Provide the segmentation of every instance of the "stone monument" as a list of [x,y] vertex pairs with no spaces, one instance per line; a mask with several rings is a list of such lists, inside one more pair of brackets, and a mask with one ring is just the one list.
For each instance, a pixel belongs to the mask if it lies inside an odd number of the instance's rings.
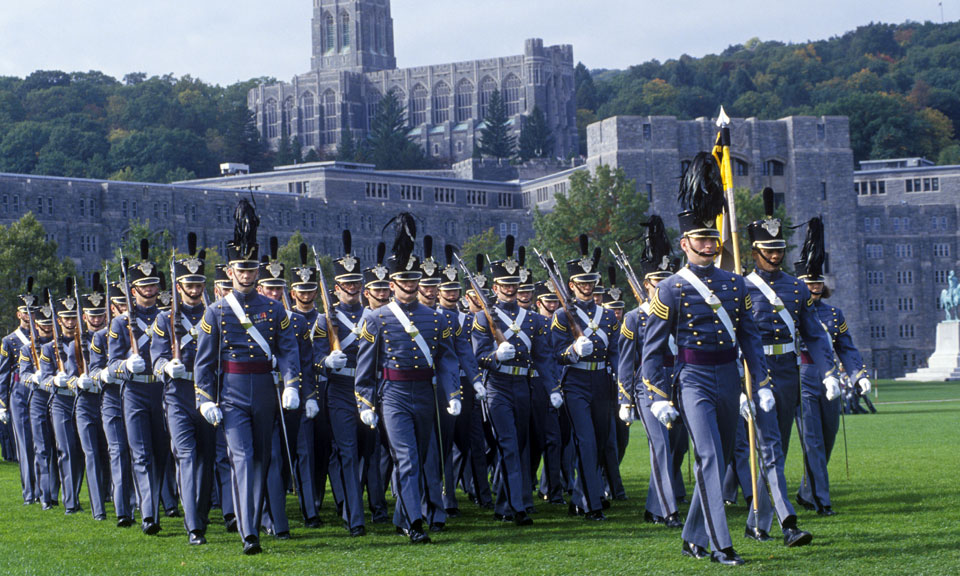
[[898,379],[909,381],[937,381],[960,380],[960,316],[957,311],[960,306],[960,281],[952,270],[948,277],[948,287],[942,290],[939,301],[945,312],[945,320],[938,323],[936,333],[936,346],[935,351],[928,360],[927,367],[921,368]]

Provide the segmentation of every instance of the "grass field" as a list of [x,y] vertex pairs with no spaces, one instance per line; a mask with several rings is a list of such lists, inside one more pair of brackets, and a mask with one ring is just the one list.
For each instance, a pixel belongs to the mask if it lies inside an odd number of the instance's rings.
[[[494,522],[492,514],[461,501],[465,516],[450,521],[447,531],[434,536],[432,545],[414,548],[389,525],[369,525],[367,538],[350,539],[328,505],[322,514],[327,526],[311,531],[293,522],[293,539],[281,542],[264,535],[264,554],[254,557],[241,557],[239,536],[226,533],[219,522],[210,526],[207,546],[191,548],[179,519],[164,519],[159,537],[146,537],[136,528],[120,530],[111,522],[93,522],[88,511],[76,516],[21,505],[15,464],[0,463],[0,574],[329,574],[442,573],[465,574],[664,574],[717,572],[815,574],[959,574],[960,568],[960,383],[916,384],[881,382],[877,415],[846,416],[851,478],[845,476],[842,438],[838,438],[830,469],[835,517],[822,519],[812,512],[800,511],[800,526],[815,534],[811,546],[788,551],[780,542],[757,543],[742,536],[747,511],[742,502],[727,509],[736,548],[748,563],[736,569],[680,557],[680,532],[642,523],[649,464],[641,426],[635,427],[622,472],[630,501],[614,503],[604,524],[567,517],[566,508],[538,503],[534,527],[524,528]],[[792,495],[802,474],[797,438],[786,466]],[[299,517],[294,499],[287,499],[290,519]]]

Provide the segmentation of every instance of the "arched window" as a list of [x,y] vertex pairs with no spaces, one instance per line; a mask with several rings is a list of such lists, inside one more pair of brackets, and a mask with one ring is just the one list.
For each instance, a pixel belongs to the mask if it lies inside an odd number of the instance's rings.
[[335,144],[337,140],[338,124],[337,119],[337,98],[336,93],[332,90],[328,90],[324,93],[323,100],[324,122],[324,143],[329,144]]
[[287,136],[291,137],[295,134],[293,118],[294,114],[294,100],[292,96],[287,98],[284,100],[283,111],[283,119],[285,131]]
[[279,123],[277,101],[273,99],[266,100],[265,109],[265,115],[267,138],[271,139],[279,137]]
[[521,110],[521,82],[516,76],[511,74],[504,80],[504,86],[503,95],[509,117],[520,114]]
[[370,130],[379,111],[380,103],[382,96],[379,91],[374,89],[369,91],[366,95],[367,129]]
[[340,17],[340,26],[341,48],[342,51],[349,51],[351,44],[350,19],[350,15],[344,12]]
[[300,105],[301,113],[301,130],[304,146],[311,147],[316,146],[316,140],[317,124],[316,120],[317,116],[314,95],[310,92],[305,92],[301,97]]
[[336,46],[336,30],[334,18],[332,14],[326,13],[323,19],[323,30],[324,48],[325,52],[331,52],[335,50]]
[[749,166],[746,161],[734,158],[734,172],[736,176],[749,176]]
[[434,87],[432,103],[433,115],[433,124],[441,124],[448,121],[450,116],[450,95],[451,91],[449,85],[442,81]]
[[479,104],[480,108],[479,113],[480,119],[482,119],[486,116],[488,108],[490,96],[497,88],[497,83],[492,77],[487,76],[482,79],[480,86]]
[[384,19],[383,15],[378,13],[376,20],[376,29],[374,34],[375,52],[380,53],[385,53],[384,23]]
[[411,125],[418,126],[427,123],[426,110],[427,106],[428,92],[424,86],[417,84],[414,88],[411,95],[410,111]]
[[763,163],[763,175],[770,176],[784,176],[784,164],[777,160],[769,160]]
[[456,85],[455,98],[455,118],[456,122],[464,122],[472,117],[474,86],[472,82],[467,79],[463,79]]

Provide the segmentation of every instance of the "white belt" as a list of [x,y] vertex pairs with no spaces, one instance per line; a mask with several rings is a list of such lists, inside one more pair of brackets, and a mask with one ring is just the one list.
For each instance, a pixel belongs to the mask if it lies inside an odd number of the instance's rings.
[[73,389],[67,388],[54,388],[54,395],[60,395],[74,397],[78,394]]
[[794,343],[783,344],[763,345],[764,355],[779,355],[796,352],[796,348]]
[[187,372],[181,377],[175,379],[178,380],[193,381],[194,379],[194,373],[192,372]]
[[527,367],[517,366],[504,366],[502,365],[495,368],[496,372],[509,375],[520,376],[525,376],[529,373],[529,369]]
[[577,363],[571,364],[570,367],[579,369],[584,370],[591,371],[606,370],[606,362],[578,362]]
[[536,369],[532,369],[530,372],[530,376],[533,378],[535,378],[539,377],[539,374],[537,370]]
[[333,374],[341,376],[354,377],[356,374],[356,368],[345,368],[339,369],[335,369],[331,370]]
[[156,378],[151,375],[141,375],[137,374],[139,375],[134,375],[130,376],[127,380],[132,382],[145,383],[152,383],[156,382]]

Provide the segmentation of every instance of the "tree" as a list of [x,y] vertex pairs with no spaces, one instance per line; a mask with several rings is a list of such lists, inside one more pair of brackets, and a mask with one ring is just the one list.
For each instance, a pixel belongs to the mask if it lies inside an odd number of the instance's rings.
[[597,91],[592,76],[582,62],[579,61],[574,71],[574,78],[576,94],[576,104],[578,109],[582,109],[595,111],[597,107]]
[[[300,230],[296,230],[285,245],[278,247],[278,259],[284,264],[288,279],[288,285],[291,272],[293,268],[301,267],[300,253],[299,248],[300,244],[306,242]],[[333,278],[332,256],[325,254],[319,254],[320,264],[325,277],[332,280]],[[307,255],[307,265],[311,267],[315,266],[312,247],[307,243],[308,250]],[[328,282],[328,289],[333,289],[332,283]],[[319,308],[320,305],[319,299],[316,303]]]
[[506,106],[501,97],[499,90],[495,90],[491,93],[488,105],[488,109],[481,132],[479,147],[482,154],[500,160],[513,157],[517,140],[510,132],[509,121]]
[[547,158],[551,156],[553,149],[553,141],[552,134],[542,110],[538,106],[534,106],[532,113],[522,127],[519,142],[519,158],[524,161],[534,158]]
[[341,131],[341,141],[337,151],[337,160],[344,162],[356,162],[357,152],[356,142],[354,138],[353,133],[345,124]]
[[17,326],[16,311],[19,302],[18,295],[24,293],[27,276],[33,276],[35,280],[34,294],[40,298],[42,288],[49,287],[56,297],[63,296],[61,292],[66,276],[75,276],[76,270],[73,261],[69,259],[62,260],[57,257],[57,243],[46,240],[46,232],[32,213],[28,213],[8,227],[0,226],[0,268],[5,272],[0,279],[0,325],[6,334]]
[[369,160],[380,170],[403,169],[413,169],[423,167],[426,163],[421,147],[409,140],[405,109],[395,92],[391,89],[381,100],[366,141],[366,148]]
[[498,259],[500,255],[504,254],[505,248],[504,242],[492,227],[483,231],[479,234],[469,237],[464,243],[460,250],[460,256],[471,271],[475,271],[476,258],[477,254],[489,255],[492,260]]
[[120,279],[120,262],[121,248],[124,257],[132,264],[140,262],[141,258],[140,248],[141,240],[146,239],[149,243],[149,257],[165,275],[169,275],[169,269],[173,239],[172,235],[169,230],[151,230],[149,219],[143,221],[136,219],[130,221],[119,245],[114,247],[114,256],[108,264],[108,270],[111,280],[116,281]]

